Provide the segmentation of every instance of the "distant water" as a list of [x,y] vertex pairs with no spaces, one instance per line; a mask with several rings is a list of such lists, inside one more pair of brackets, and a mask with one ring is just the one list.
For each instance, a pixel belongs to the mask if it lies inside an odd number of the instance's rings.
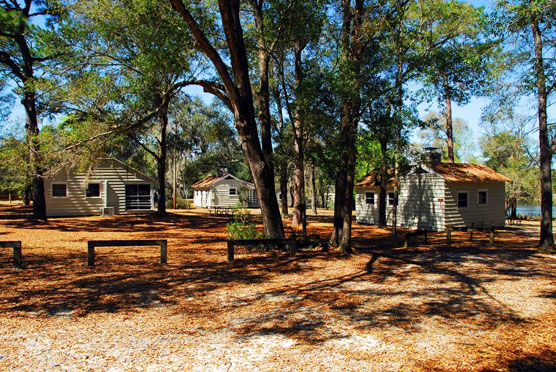
[[[538,216],[542,215],[541,214],[541,207],[539,206],[517,206],[516,211],[517,215]],[[556,217],[556,206],[554,206],[552,210],[552,213],[553,217]]]

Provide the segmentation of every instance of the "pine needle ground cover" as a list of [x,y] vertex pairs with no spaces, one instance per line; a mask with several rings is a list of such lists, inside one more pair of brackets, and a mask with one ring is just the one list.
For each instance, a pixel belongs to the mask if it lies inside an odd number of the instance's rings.
[[[490,247],[487,233],[476,232],[471,242],[468,233],[454,232],[449,247],[443,233],[431,234],[426,245],[418,237],[407,250],[391,239],[387,230],[354,224],[354,245],[358,253],[346,259],[333,249],[328,254],[317,248],[302,249],[294,259],[281,252],[237,252],[234,264],[226,262],[226,218],[209,216],[205,210],[177,212],[164,219],[147,216],[57,218],[41,224],[26,220],[24,207],[0,207],[0,240],[22,240],[24,270],[13,269],[10,249],[0,250],[0,371],[447,371],[556,371],[556,256],[536,253],[537,234],[519,226],[497,234],[495,245]],[[97,248],[95,267],[87,267],[87,241],[106,239],[168,239],[168,265],[160,265],[157,247]],[[331,230],[330,217],[321,216],[310,219],[309,232],[325,241]]]

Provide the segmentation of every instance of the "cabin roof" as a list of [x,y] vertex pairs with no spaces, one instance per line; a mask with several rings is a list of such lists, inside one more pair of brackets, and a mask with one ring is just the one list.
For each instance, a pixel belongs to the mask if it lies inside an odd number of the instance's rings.
[[[449,182],[508,182],[512,180],[487,166],[480,164],[454,163],[438,163],[438,164],[422,166],[421,168],[427,171],[431,171],[437,174]],[[380,187],[380,182],[377,171],[373,171],[365,176],[359,181],[355,183],[355,187]],[[394,183],[393,177],[388,180],[388,187],[392,187]]]
[[201,180],[198,181],[194,183],[191,187],[194,189],[203,189],[208,188],[212,185],[222,180],[231,179],[239,181],[244,183],[250,186],[254,186],[251,183],[240,179],[229,173],[227,173],[219,177],[215,175],[210,175]]
[[512,180],[497,172],[491,168],[485,165],[479,164],[455,163],[440,163],[432,165],[427,165],[426,167],[439,175],[449,182],[508,182]]

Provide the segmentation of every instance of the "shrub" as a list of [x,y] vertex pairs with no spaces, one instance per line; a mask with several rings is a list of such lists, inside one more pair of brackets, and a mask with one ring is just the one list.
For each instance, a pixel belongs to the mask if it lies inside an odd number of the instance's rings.
[[233,216],[233,220],[226,225],[227,227],[228,236],[230,240],[244,240],[259,239],[260,235],[255,226],[255,222],[249,221],[250,214],[248,210],[244,209],[239,205],[234,208]]

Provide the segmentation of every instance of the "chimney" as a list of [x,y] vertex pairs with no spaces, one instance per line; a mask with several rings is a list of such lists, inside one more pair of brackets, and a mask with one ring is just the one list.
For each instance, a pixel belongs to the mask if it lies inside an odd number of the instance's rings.
[[224,176],[224,175],[228,174],[228,170],[227,167],[220,166],[218,169],[217,174],[217,175],[219,178]]
[[427,147],[425,148],[424,149],[425,161],[431,165],[435,165],[440,163],[441,161],[442,155],[442,151],[440,148],[432,147]]

